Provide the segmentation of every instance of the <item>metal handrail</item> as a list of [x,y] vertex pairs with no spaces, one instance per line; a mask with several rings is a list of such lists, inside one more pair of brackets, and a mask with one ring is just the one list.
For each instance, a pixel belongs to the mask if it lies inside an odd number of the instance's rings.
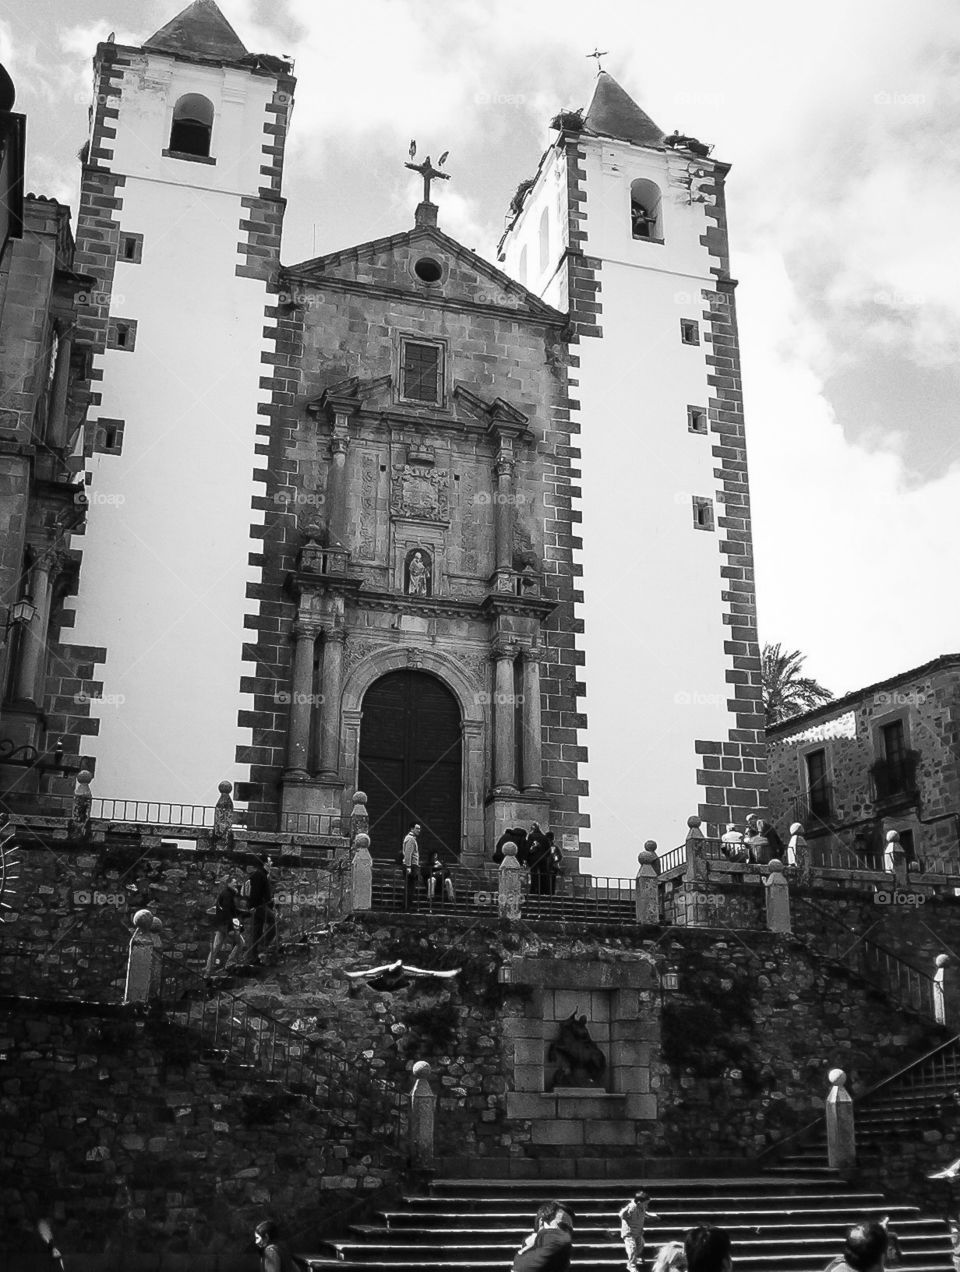
[[[94,995],[121,992],[125,976],[129,933],[124,930],[105,933],[76,926],[45,940],[11,934],[8,925],[0,925],[4,937],[0,942],[0,987],[19,996],[44,997],[51,988],[56,990],[56,997],[77,1001],[105,1001]],[[91,975],[89,970],[92,959],[99,965],[117,968],[115,974]]]

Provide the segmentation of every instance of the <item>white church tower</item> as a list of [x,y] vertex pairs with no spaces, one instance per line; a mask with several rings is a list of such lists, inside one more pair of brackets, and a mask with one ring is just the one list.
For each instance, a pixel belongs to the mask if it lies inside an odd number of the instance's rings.
[[243,642],[257,639],[245,626],[265,512],[262,457],[275,360],[275,287],[284,204],[280,194],[284,143],[294,83],[287,60],[249,53],[212,0],[197,0],[138,48],[102,43],[97,48],[90,138],[84,159],[77,236],[77,270],[97,279],[82,327],[95,346],[88,445],[89,506],[75,621],[69,644],[93,647],[103,697],[89,705],[100,726],[88,749],[96,764],[96,790],[102,796],[212,803],[220,778],[246,778],[250,733],[238,725],[242,676],[254,674]]
[[[590,640],[589,679],[592,815],[595,846],[622,845],[624,868],[648,835],[666,849],[682,841],[686,816],[697,813],[712,830],[762,807],[766,785],[747,472],[734,292],[728,257],[724,184],[728,169],[694,138],[665,135],[610,76],[601,70],[587,112],[564,112],[553,121],[557,133],[532,182],[520,185],[500,248],[505,270],[549,303],[570,313],[573,390],[582,440],[584,617]],[[631,825],[615,824],[605,810],[612,794],[625,788],[635,792]],[[603,591],[597,576],[616,579]]]

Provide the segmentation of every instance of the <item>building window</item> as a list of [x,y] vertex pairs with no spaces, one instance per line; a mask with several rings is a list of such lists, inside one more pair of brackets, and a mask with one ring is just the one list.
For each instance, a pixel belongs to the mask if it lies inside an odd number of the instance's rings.
[[439,344],[403,339],[401,343],[400,398],[414,402],[438,404],[442,401],[442,348]]
[[662,202],[660,189],[655,183],[646,179],[639,179],[632,182],[630,190],[630,217],[632,237],[662,243],[663,239],[661,215]]
[[699,324],[696,320],[681,319],[680,322],[682,343],[689,345],[699,345],[700,341],[699,332]]
[[109,319],[106,347],[112,349],[124,351],[133,351],[135,347],[137,324],[135,320],[118,318]]
[[169,145],[170,152],[204,158],[210,156],[214,110],[212,102],[202,95],[190,93],[181,97],[174,106]]
[[707,423],[707,412],[705,408],[687,405],[687,416],[688,428],[690,432],[702,434],[706,434],[708,430]]
[[692,499],[694,528],[701,530],[714,531],[714,510],[712,500],[694,496]]
[[807,773],[807,787],[809,811],[813,816],[822,820],[828,818],[831,812],[830,794],[827,776],[826,753],[825,749],[819,749],[808,753],[805,758]]
[[143,235],[139,234],[122,233],[120,237],[119,254],[119,260],[128,263],[141,263],[142,257]]
[[539,266],[541,275],[547,270],[550,259],[550,238],[549,215],[548,209],[545,208],[541,215],[539,226]]
[[917,771],[919,752],[908,748],[904,719],[897,719],[880,726],[878,733],[878,739],[880,755],[871,768],[875,789],[875,796],[878,801],[894,799],[899,796],[913,796],[917,790]]

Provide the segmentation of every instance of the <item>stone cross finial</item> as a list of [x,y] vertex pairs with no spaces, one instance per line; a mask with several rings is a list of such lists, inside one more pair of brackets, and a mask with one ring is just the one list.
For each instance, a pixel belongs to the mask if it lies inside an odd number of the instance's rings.
[[856,1154],[853,1103],[846,1089],[846,1075],[842,1069],[834,1068],[828,1072],[828,1080],[831,1085],[826,1102],[826,1123],[829,1166],[842,1174],[847,1173],[855,1166]]
[[[434,169],[429,154],[424,161],[419,164],[407,162],[405,167],[418,173],[422,177],[424,185],[423,192],[423,203],[430,203],[430,184],[433,179],[450,179],[450,174],[442,172],[439,167]],[[446,159],[448,152],[444,152],[438,162],[441,167]],[[414,152],[415,147],[411,147]]]

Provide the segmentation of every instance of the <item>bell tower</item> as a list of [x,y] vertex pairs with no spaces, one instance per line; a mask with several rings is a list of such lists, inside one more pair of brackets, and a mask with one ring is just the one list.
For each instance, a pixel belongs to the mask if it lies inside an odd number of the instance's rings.
[[[665,134],[608,73],[600,70],[587,111],[563,111],[552,121],[557,134],[534,177],[518,188],[500,250],[504,269],[570,318],[570,355],[583,457],[585,622],[591,641],[590,700],[595,842],[656,838],[663,847],[679,842],[685,817],[696,812],[712,829],[759,807],[766,787],[749,500],[736,313],[728,252],[725,183],[729,167],[696,138]],[[604,791],[627,782],[637,793],[630,827],[606,821]]]
[[104,795],[208,803],[220,779],[248,777],[242,758],[251,735],[237,723],[238,687],[252,671],[248,610],[265,515],[259,440],[275,354],[274,299],[284,205],[281,192],[284,146],[292,105],[292,65],[282,58],[249,53],[213,0],[196,0],[137,48],[102,42],[94,58],[95,92],[83,165],[77,236],[77,269],[97,280],[82,316],[81,328],[93,347],[91,427],[87,438],[88,516],[82,577],[72,638],[77,645],[105,646],[98,736],[91,743],[99,789]]

